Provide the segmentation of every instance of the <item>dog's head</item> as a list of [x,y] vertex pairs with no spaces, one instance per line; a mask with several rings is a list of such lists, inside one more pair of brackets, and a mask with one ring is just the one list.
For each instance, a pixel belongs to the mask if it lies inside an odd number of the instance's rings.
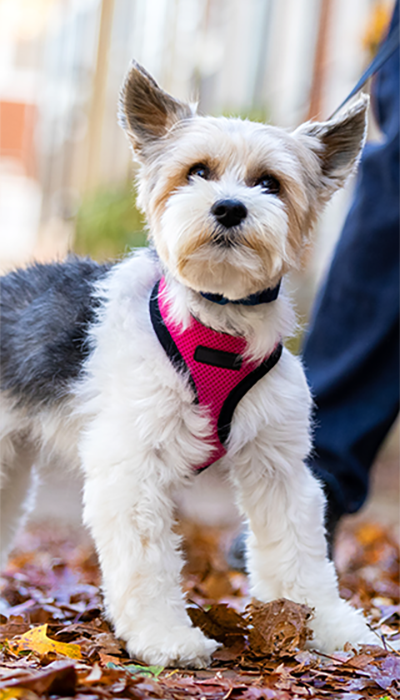
[[176,279],[195,290],[222,294],[231,299],[237,299],[275,285],[287,270],[300,267],[313,225],[323,206],[342,185],[357,163],[365,139],[368,99],[364,96],[342,117],[326,123],[306,123],[291,133],[275,127],[234,118],[199,117],[191,105],[176,100],[161,89],[141,66],[133,64],[122,89],[120,107],[120,120],[130,139],[135,156],[141,165],[139,177],[139,204],[147,216],[153,241],[163,263]]

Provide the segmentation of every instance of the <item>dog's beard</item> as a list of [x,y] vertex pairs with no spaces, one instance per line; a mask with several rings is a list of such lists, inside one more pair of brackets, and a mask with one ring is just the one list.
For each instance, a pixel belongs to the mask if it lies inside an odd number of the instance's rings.
[[195,290],[220,294],[232,299],[242,298],[276,284],[285,271],[287,260],[286,244],[288,224],[286,212],[279,206],[273,207],[266,213],[265,208],[257,207],[254,203],[245,224],[227,229],[216,224],[208,209],[194,200],[188,208],[189,201],[177,194],[172,196],[163,214],[158,228],[156,244],[162,258],[174,276],[186,285]]
[[263,285],[263,273],[258,255],[253,251],[243,247],[225,248],[202,245],[195,250],[192,254],[179,258],[177,262],[177,272],[181,280],[196,291],[208,291],[226,296],[232,299],[244,297],[252,293],[254,288],[261,289]]

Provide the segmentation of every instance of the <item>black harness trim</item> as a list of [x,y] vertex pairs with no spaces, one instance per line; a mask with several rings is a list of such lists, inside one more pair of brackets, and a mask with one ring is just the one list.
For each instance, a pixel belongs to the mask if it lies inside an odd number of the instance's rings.
[[151,294],[149,303],[150,317],[156,335],[167,356],[178,371],[187,377],[190,386],[194,393],[194,403],[199,404],[197,390],[194,380],[186,363],[163,320],[159,306],[158,296],[160,279],[154,287]]
[[241,368],[243,357],[239,354],[221,350],[200,345],[198,345],[195,350],[194,357],[195,360],[200,363],[225,369],[236,370],[240,370]]
[[245,298],[235,300],[231,300],[219,294],[200,292],[201,295],[209,301],[216,303],[220,305],[225,305],[229,303],[236,305],[255,306],[260,304],[273,302],[277,299],[280,289],[281,279],[274,288],[268,288],[260,292],[252,294]]
[[235,409],[238,403],[251,388],[275,366],[281,357],[283,346],[280,342],[271,355],[265,361],[242,380],[228,395],[223,405],[218,419],[217,430],[220,442],[224,445],[228,438],[230,433],[232,417]]

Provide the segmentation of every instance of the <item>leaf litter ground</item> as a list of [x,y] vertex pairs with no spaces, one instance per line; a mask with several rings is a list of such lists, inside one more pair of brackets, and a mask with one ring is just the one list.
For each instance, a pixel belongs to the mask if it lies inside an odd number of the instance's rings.
[[98,566],[94,550],[74,533],[57,532],[54,526],[36,526],[23,535],[2,579],[2,595],[8,605],[0,619],[0,700],[72,697],[81,700],[120,698],[180,700],[186,698],[225,700],[282,700],[312,698],[343,700],[388,700],[400,697],[399,624],[400,615],[398,547],[388,530],[372,523],[365,523],[344,531],[338,544],[336,556],[342,595],[365,612],[371,625],[384,640],[386,648],[367,646],[327,655],[305,650],[305,644],[310,634],[307,623],[313,613],[310,609],[283,599],[265,606],[250,600],[246,576],[228,569],[225,557],[233,533],[223,529],[200,528],[190,523],[183,523],[186,563],[184,581],[192,621],[221,643],[209,670],[193,671],[176,668],[146,667],[137,659],[130,659],[103,617]]

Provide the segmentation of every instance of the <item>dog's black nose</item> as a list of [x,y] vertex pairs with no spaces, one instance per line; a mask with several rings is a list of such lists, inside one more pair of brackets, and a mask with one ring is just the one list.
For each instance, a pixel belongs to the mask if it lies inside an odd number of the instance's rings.
[[227,228],[231,228],[240,224],[242,220],[246,218],[247,214],[247,210],[243,203],[237,200],[225,199],[227,200],[221,200],[216,202],[211,209],[211,212],[220,224]]

